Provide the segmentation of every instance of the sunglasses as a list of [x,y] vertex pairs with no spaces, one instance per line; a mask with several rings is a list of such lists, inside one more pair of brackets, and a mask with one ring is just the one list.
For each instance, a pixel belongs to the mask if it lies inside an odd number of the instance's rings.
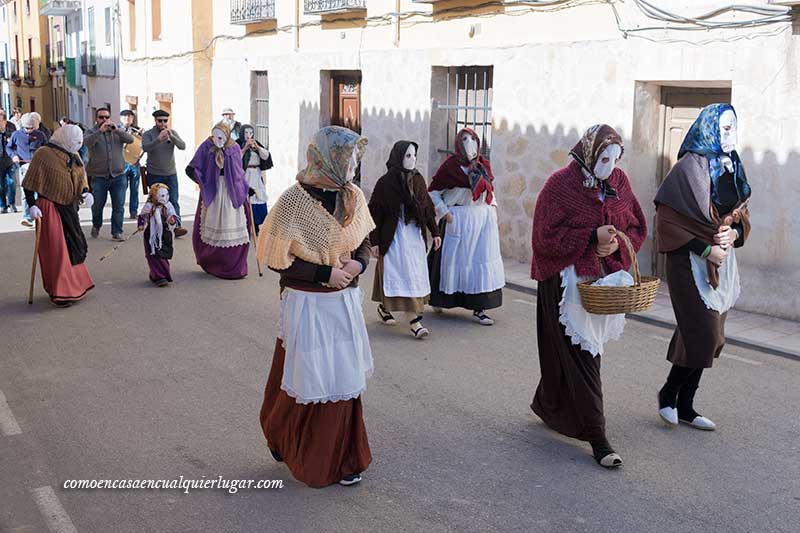
[[103,115],[96,117],[101,120],[105,120],[110,119],[110,115]]
[[157,119],[157,122],[160,123],[167,123],[168,121],[168,119]]

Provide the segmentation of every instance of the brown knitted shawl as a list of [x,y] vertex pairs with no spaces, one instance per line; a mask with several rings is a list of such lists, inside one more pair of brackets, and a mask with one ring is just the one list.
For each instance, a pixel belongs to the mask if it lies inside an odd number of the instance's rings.
[[82,193],[88,186],[85,167],[74,160],[78,157],[50,145],[41,146],[35,153],[25,174],[22,186],[26,189],[37,193],[58,204],[69,205],[79,201]]

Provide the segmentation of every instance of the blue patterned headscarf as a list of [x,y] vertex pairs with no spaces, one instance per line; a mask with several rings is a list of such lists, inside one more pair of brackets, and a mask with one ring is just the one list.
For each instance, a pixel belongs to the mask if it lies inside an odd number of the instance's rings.
[[[720,157],[727,155],[722,151],[720,135],[720,117],[726,110],[736,111],[730,104],[712,104],[702,109],[699,115],[687,133],[679,151],[678,157],[680,158],[688,152],[696,153],[707,158],[709,163],[709,173],[711,181],[711,193],[712,199],[716,205],[720,204],[717,188],[718,178],[726,172]],[[742,163],[737,152],[733,151],[729,154],[734,166],[734,181],[739,200],[743,201],[750,197],[751,192]]]

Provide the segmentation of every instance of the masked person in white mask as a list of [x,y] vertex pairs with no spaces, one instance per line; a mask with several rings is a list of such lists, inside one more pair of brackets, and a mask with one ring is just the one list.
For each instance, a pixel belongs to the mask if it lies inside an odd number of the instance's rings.
[[679,152],[679,160],[666,177],[656,196],[658,251],[666,254],[667,281],[676,318],[677,326],[668,349],[667,358],[672,364],[667,380],[658,395],[659,416],[671,428],[682,422],[700,430],[715,430],[716,424],[694,410],[694,399],[704,369],[710,368],[723,349],[725,341],[724,325],[727,313],[740,295],[740,283],[734,248],[742,247],[749,234],[750,220],[747,204],[751,191],[742,163],[735,149],[737,140],[737,119],[733,107],[728,104],[713,104],[704,108],[688,132]]
[[256,235],[268,212],[267,203],[268,199],[264,172],[274,167],[270,151],[255,138],[255,129],[247,123],[241,127],[242,136],[236,141],[242,151],[242,162],[248,184],[256,193],[250,197]]
[[371,234],[372,254],[379,259],[373,286],[372,301],[379,302],[378,314],[384,324],[393,326],[397,322],[391,312],[404,312],[408,316],[410,329],[415,338],[422,339],[429,335],[429,330],[422,325],[423,312],[430,295],[429,273],[426,261],[427,249],[427,232],[431,234],[433,250],[438,250],[441,245],[434,207],[427,190],[425,179],[416,169],[418,144],[410,141],[399,141],[394,144],[387,162],[387,172],[377,182],[370,199],[369,206],[376,227]]
[[94,199],[88,188],[87,173],[77,152],[83,144],[83,134],[80,128],[74,125],[64,125],[55,132],[48,143],[36,150],[21,184],[30,209],[30,215],[40,226],[39,259],[43,284],[52,304],[58,307],[68,307],[85,296],[94,285],[85,264],[88,248],[78,215],[78,209],[81,204],[88,208],[92,206]]
[[502,306],[502,288],[505,284],[505,275],[500,246],[496,199],[494,193],[494,177],[488,160],[480,152],[480,140],[477,134],[468,127],[458,133],[454,142],[454,153],[443,162],[433,177],[429,189],[438,216],[443,243],[439,250],[432,250],[429,256],[429,267],[431,282],[430,304],[436,309],[460,307],[473,311],[473,319],[482,325],[490,326],[495,322],[485,311]]
[[573,161],[549,177],[537,198],[532,229],[532,278],[538,281],[536,328],[541,378],[530,408],[551,428],[566,436],[589,442],[596,462],[607,469],[622,466],[622,459],[611,446],[606,437],[602,384],[600,369],[605,341],[621,337],[625,315],[590,315],[581,305],[576,286],[579,281],[603,277],[613,274],[626,276],[631,260],[627,253],[622,253],[616,233],[620,231],[627,235],[637,252],[647,235],[645,218],[624,171],[616,167],[623,153],[623,142],[618,133],[608,125],[595,125],[590,128],[570,152]]
[[223,279],[239,279],[247,276],[247,261],[250,239],[250,227],[249,214],[245,204],[253,190],[249,189],[242,164],[242,155],[239,146],[231,139],[229,127],[219,122],[212,130],[211,135],[198,148],[186,171],[187,175],[200,186],[200,196],[193,227],[192,241],[197,263],[207,273]]

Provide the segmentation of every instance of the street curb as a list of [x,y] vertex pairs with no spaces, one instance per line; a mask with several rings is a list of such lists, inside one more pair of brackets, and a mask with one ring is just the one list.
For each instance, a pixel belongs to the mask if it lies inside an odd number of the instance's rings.
[[[726,336],[726,343],[736,346],[796,361],[800,361],[800,353],[783,349],[765,344],[756,343],[734,336]],[[675,324],[668,321],[636,314],[627,314],[626,318],[639,322],[644,323],[671,330],[675,329]],[[506,281],[506,287],[512,290],[536,296],[538,291],[534,288]]]

